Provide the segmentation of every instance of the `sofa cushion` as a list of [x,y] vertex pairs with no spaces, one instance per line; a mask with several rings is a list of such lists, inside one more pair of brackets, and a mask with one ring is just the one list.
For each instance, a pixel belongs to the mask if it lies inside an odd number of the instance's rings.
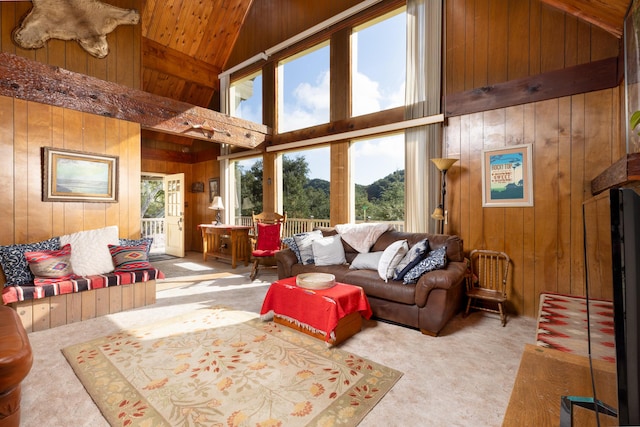
[[427,253],[429,248],[429,242],[426,238],[412,246],[404,257],[397,266],[394,272],[393,280],[403,280],[405,274],[409,271],[423,259]]
[[299,251],[301,260],[303,265],[313,264],[314,262],[313,251],[312,244],[314,240],[318,240],[323,238],[322,232],[318,230],[315,230],[310,232],[295,234],[294,237],[297,247]]
[[300,256],[300,252],[298,247],[293,236],[289,236],[282,239],[283,244],[287,246],[296,256],[298,263],[302,263],[302,260]]
[[415,284],[423,274],[438,269],[444,268],[447,264],[446,253],[446,247],[442,247],[430,252],[429,253],[426,258],[421,261],[404,276],[403,283],[405,284]]
[[312,246],[314,261],[314,263],[318,266],[345,264],[346,262],[344,250],[342,244],[342,238],[338,235],[327,237],[312,241]]
[[386,281],[393,277],[395,269],[399,262],[401,261],[408,251],[408,245],[406,240],[398,240],[387,247],[384,251],[380,259],[378,266],[378,273],[381,278]]
[[368,269],[377,271],[383,251],[379,251],[377,252],[359,253],[353,260],[350,265],[350,269]]
[[76,277],[74,273],[70,262],[72,249],[70,243],[57,250],[46,250],[25,252],[24,255],[31,271],[34,276],[33,284],[37,286],[48,284],[71,279]]
[[119,245],[118,230],[117,226],[104,227],[104,228],[82,231],[66,235],[60,237],[60,245],[71,244],[72,249],[71,262],[75,274],[82,276],[90,276],[108,273],[113,271],[114,267],[111,255],[109,251],[108,245]]
[[30,270],[26,259],[24,253],[29,251],[56,250],[60,248],[60,241],[57,237],[47,240],[33,243],[9,245],[5,246],[0,246],[0,262],[6,278],[5,286],[16,285],[24,285],[32,283],[34,277]]
[[152,268],[148,260],[148,257],[146,251],[146,245],[131,246],[108,245],[113,262],[115,272],[124,272],[142,270],[146,270]]

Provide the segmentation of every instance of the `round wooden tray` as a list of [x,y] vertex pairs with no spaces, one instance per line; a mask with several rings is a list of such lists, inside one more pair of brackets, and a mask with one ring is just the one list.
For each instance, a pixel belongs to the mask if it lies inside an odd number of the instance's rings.
[[327,289],[335,286],[335,276],[331,274],[325,273],[305,273],[297,275],[296,280],[297,286],[307,289],[319,290],[323,289]]

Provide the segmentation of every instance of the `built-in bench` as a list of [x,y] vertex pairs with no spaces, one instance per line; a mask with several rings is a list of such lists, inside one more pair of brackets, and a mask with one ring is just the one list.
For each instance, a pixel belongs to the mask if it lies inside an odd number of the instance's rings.
[[100,229],[83,231],[35,243],[0,246],[0,263],[6,280],[2,290],[2,303],[15,309],[26,331],[38,331],[152,304],[156,302],[156,280],[164,278],[164,274],[148,263],[148,250],[151,243],[150,239],[119,239],[117,225]]
[[96,276],[90,276],[43,286],[26,285],[5,287],[2,294],[3,302],[16,310],[27,332],[37,331],[123,311],[156,303],[156,279],[164,278],[163,273],[154,268],[132,272],[119,272]]

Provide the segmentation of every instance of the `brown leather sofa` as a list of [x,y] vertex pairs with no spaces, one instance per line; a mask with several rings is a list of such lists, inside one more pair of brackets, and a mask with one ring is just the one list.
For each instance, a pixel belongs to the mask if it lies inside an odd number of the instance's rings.
[[0,427],[18,427],[20,423],[21,382],[27,375],[31,369],[33,360],[31,348],[27,334],[16,311],[8,307],[0,305]]
[[[419,329],[425,334],[437,336],[446,324],[462,308],[462,297],[464,293],[464,285],[463,281],[467,267],[463,252],[463,242],[458,236],[421,233],[411,233],[389,230],[382,234],[371,248],[371,252],[382,251],[393,242],[406,238],[410,247],[425,238],[429,239],[429,246],[431,250],[446,246],[447,264],[445,268],[423,274],[415,285],[406,285],[399,281],[390,280],[386,282],[380,278],[376,270],[351,270],[348,264],[327,266],[303,265],[299,263],[295,254],[290,248],[275,253],[279,279],[295,276],[302,273],[319,272],[334,274],[338,282],[361,286],[366,294],[375,318]],[[343,241],[347,263],[351,263],[358,253],[353,248]],[[324,236],[337,234],[334,228],[320,228]]]

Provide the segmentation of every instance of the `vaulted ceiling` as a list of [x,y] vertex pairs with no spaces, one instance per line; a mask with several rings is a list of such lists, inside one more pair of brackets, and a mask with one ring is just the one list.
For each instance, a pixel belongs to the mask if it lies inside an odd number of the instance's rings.
[[[142,17],[143,53],[143,90],[202,107],[217,109],[219,84],[218,74],[223,71],[253,0],[145,0]],[[564,11],[601,28],[620,38],[622,34],[623,22],[630,0],[539,0],[544,3]]]

